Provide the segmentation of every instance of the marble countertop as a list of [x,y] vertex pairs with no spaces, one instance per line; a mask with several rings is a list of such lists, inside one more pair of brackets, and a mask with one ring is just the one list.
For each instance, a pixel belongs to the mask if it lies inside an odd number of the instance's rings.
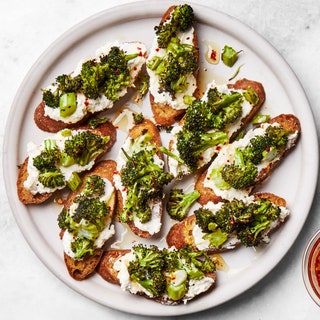
[[[1,213],[0,218],[0,241],[1,245],[0,268],[0,312],[2,319],[82,319],[145,319],[146,317],[128,314],[102,306],[82,296],[68,287],[56,278],[39,260],[25,241],[17,225],[8,203],[5,187],[1,183],[0,188]],[[84,19],[102,10],[132,1],[128,0],[94,0],[90,1],[74,0],[30,0],[26,1],[12,0],[2,0],[0,4],[0,69],[1,99],[0,136],[3,141],[6,120],[12,102],[20,84],[35,61],[44,50],[65,31]],[[305,91],[310,103],[318,130],[320,126],[320,94],[318,77],[320,73],[319,53],[320,49],[320,0],[293,1],[289,0],[203,0],[201,3],[231,15],[254,29],[277,49],[295,72]],[[306,243],[320,226],[320,204],[318,187],[310,213],[301,233],[289,251],[278,265],[261,281],[239,296],[219,306],[196,314],[168,318],[183,319],[241,319],[251,320],[264,319],[319,319],[320,310],[307,294],[301,275],[301,260]],[[3,170],[0,174],[3,181]]]

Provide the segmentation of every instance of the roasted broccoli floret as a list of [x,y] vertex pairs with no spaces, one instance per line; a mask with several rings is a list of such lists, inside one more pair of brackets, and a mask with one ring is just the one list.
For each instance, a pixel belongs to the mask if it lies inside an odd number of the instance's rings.
[[130,261],[128,268],[128,271],[131,279],[138,283],[143,287],[154,297],[160,296],[165,292],[166,286],[166,281],[164,276],[163,276],[164,256],[163,252],[157,247],[152,245],[148,247],[144,245],[140,244],[132,248],[134,255],[134,260]]
[[127,200],[124,209],[120,215],[120,220],[123,222],[127,222],[132,220],[136,215],[143,224],[151,219],[151,211],[150,204],[157,200],[162,198],[163,194],[163,187],[172,180],[173,176],[165,171],[165,170],[156,163],[154,163],[154,157],[157,151],[155,147],[151,149],[143,148],[129,156],[127,152],[124,149],[123,151],[127,159],[126,164],[122,169],[120,173],[123,186],[127,189]]
[[52,189],[61,187],[65,185],[65,181],[64,176],[59,168],[52,168],[49,170],[40,171],[38,179],[40,183],[44,185],[46,187]]
[[190,208],[194,202],[198,199],[200,195],[199,191],[195,190],[189,193],[184,193],[183,189],[171,189],[169,195],[169,196],[166,207],[168,213],[171,218],[180,221],[184,219],[188,214]]
[[215,222],[215,217],[212,211],[206,208],[202,207],[200,207],[200,208],[194,211],[194,212],[196,219],[196,224],[201,228],[203,232],[207,233],[214,228],[215,228],[216,223]]
[[58,89],[59,91],[64,93],[73,92],[78,92],[81,88],[82,84],[82,80],[80,75],[75,76],[77,77],[72,77],[71,75],[68,75],[64,74],[59,76],[56,78],[56,81],[58,85]]
[[96,175],[91,175],[87,177],[85,181],[85,185],[83,191],[83,195],[87,197],[99,197],[104,194],[105,183],[103,179],[100,176]]
[[48,89],[42,89],[42,99],[48,107],[54,108],[58,108],[59,106],[60,96],[58,90],[52,91]]
[[240,149],[236,149],[235,154],[235,159],[234,163],[227,164],[222,168],[221,173],[222,178],[226,182],[232,187],[236,189],[244,189],[252,185],[256,178],[258,173],[258,167],[250,161],[245,161],[242,151]]
[[108,122],[109,120],[110,119],[106,117],[102,118],[95,117],[91,117],[88,122],[89,127],[93,129],[97,128],[100,125]]
[[105,202],[102,201],[98,198],[91,198],[79,197],[74,200],[75,204],[78,204],[75,210],[74,214],[70,215],[70,211],[64,208],[59,214],[57,219],[59,227],[63,230],[67,230],[74,236],[74,240],[71,243],[71,248],[75,255],[75,259],[81,259],[87,254],[92,254],[94,249],[94,243],[100,233],[105,227],[105,220],[110,214],[109,210]]
[[175,37],[178,31],[184,32],[189,29],[192,25],[194,21],[194,13],[192,7],[186,4],[177,6],[171,14],[170,20],[157,26],[155,28],[156,33],[159,47],[166,48],[172,37]]
[[183,129],[178,132],[177,139],[177,149],[179,153],[179,156],[190,169],[192,171],[198,168],[200,158],[201,160],[202,153],[208,149],[218,145],[223,144],[228,141],[228,137],[226,133],[221,131],[208,132],[194,131],[190,131],[183,128]]
[[74,258],[76,259],[80,259],[87,255],[92,255],[94,251],[94,243],[93,241],[86,238],[76,238],[75,240],[71,242],[71,249],[74,254]]
[[157,56],[154,57],[148,62],[147,67],[155,72],[155,74],[159,76],[160,92],[169,92],[173,97],[176,93],[184,91],[188,84],[187,81],[187,76],[195,71],[198,67],[197,60],[194,54],[194,46],[186,44],[181,44],[179,38],[172,38],[168,46],[166,55],[161,57]]
[[81,166],[85,166],[92,160],[103,152],[106,144],[109,141],[110,137],[108,136],[103,137],[90,131],[86,130],[76,134],[72,138],[65,141],[64,153],[76,163]]
[[50,139],[46,139],[45,141],[44,139],[44,150],[37,156],[33,158],[33,164],[39,171],[43,171],[50,170],[55,168],[59,165],[61,157],[61,152],[58,146],[57,145],[55,140]]
[[275,147],[278,148],[285,147],[288,141],[288,136],[290,133],[289,131],[284,129],[280,126],[276,126],[272,125],[266,129],[266,133],[270,140],[271,140],[270,144]]

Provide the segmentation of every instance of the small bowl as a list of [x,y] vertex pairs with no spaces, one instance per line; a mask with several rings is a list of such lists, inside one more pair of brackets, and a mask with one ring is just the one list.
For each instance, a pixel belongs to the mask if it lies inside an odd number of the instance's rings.
[[303,257],[303,263],[302,268],[303,280],[306,288],[309,294],[314,301],[320,306],[320,230],[318,230],[313,236],[310,240],[306,247]]

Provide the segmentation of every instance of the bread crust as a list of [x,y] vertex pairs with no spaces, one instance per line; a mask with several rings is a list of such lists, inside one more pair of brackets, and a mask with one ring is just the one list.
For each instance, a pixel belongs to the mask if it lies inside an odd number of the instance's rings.
[[[161,138],[159,132],[157,128],[152,121],[148,119],[144,119],[142,123],[136,125],[129,130],[128,137],[134,139],[135,139],[147,133],[151,134],[151,142],[155,144],[157,147],[161,146]],[[133,233],[142,238],[149,238],[153,235],[148,232],[149,231],[142,230],[135,226],[134,222],[132,221],[127,223]],[[120,190],[117,190],[117,216],[122,212],[124,207],[123,198]],[[159,215],[162,216],[163,210],[163,205],[161,204],[159,212]],[[161,152],[156,152],[160,159],[164,158],[163,157]]]
[[[172,107],[167,103],[159,103],[155,102],[154,96],[150,93],[149,95],[151,108],[156,123],[163,126],[170,126],[179,121],[185,113],[185,109],[176,109]],[[198,38],[196,33],[194,30],[193,35],[193,44],[195,48],[194,56],[199,63],[199,49]],[[171,12],[178,6],[174,5],[168,8],[161,18],[160,23],[163,23],[170,19]],[[196,79],[198,78],[198,68],[193,74]],[[198,88],[194,94],[197,97],[199,97],[199,93]]]
[[[95,270],[101,259],[103,252],[103,248],[95,248],[93,255],[86,256],[82,259],[74,259],[68,255],[64,251],[64,261],[68,271],[69,275],[76,280],[80,281],[83,280],[92,274]],[[70,192],[64,204],[65,209],[69,209],[75,197],[80,194],[85,186],[85,181],[86,177],[93,175],[97,175],[103,178],[107,179],[113,184],[113,175],[116,169],[116,162],[112,160],[103,160],[96,164],[94,168],[83,177],[82,184],[79,189],[75,192]],[[116,201],[116,194],[114,194],[114,198],[112,200],[109,204],[109,209],[111,213],[111,218],[113,217]],[[64,232],[62,229],[61,238]]]
[[[167,234],[166,239],[168,247],[174,247],[179,249],[186,245],[191,245],[195,250],[197,249],[192,232],[194,227],[196,223],[196,219],[195,215],[192,215],[179,222],[173,225]],[[255,202],[260,199],[265,199],[270,201],[274,204],[278,206],[286,207],[286,200],[272,193],[264,192],[253,194]],[[240,240],[239,240],[234,237],[232,244],[232,247],[223,246],[219,248],[215,247],[206,248],[205,250],[210,253],[220,253],[225,251],[232,250],[238,248],[241,244]],[[268,230],[265,234],[268,235],[279,227],[283,223],[279,220],[273,227]]]
[[[19,168],[17,180],[17,192],[19,200],[24,204],[40,204],[52,198],[57,192],[48,193],[40,194],[33,194],[23,186],[28,177],[28,173],[27,169],[29,158],[27,157]],[[94,129],[91,128],[87,125],[77,127],[77,129],[90,130],[98,133],[103,136],[109,136],[110,138],[105,147],[105,152],[107,152],[114,144],[116,140],[116,129],[111,122],[107,122],[103,124]],[[99,158],[103,156],[101,154]]]
[[[260,171],[255,183],[250,187],[247,190],[249,194],[253,192],[255,188],[261,184],[264,180],[270,176],[273,171],[283,160],[288,153],[293,149],[297,142],[301,134],[301,127],[299,119],[295,115],[291,114],[281,114],[269,120],[268,123],[278,123],[286,130],[293,132],[297,131],[297,135],[293,142],[289,148],[282,149],[278,157],[278,160],[271,163]],[[197,178],[195,184],[195,189],[200,192],[200,196],[197,201],[202,205],[203,205],[210,201],[216,203],[226,201],[219,196],[215,194],[213,190],[204,186],[204,180],[206,179],[207,171],[208,170],[204,170]]]

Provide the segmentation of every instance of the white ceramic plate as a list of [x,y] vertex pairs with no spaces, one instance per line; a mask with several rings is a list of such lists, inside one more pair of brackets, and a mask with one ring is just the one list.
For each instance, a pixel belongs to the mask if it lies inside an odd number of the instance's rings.
[[[306,219],[313,199],[316,183],[318,167],[317,136],[311,111],[306,96],[293,72],[274,48],[251,29],[231,17],[194,3],[193,6],[198,21],[197,28],[201,53],[201,63],[202,85],[213,78],[220,82],[229,78],[240,64],[244,64],[237,78],[244,77],[262,82],[265,88],[267,99],[262,112],[275,116],[281,113],[293,113],[300,118],[303,133],[299,144],[262,187],[266,191],[272,192],[285,198],[292,213],[290,219],[279,232],[273,235],[271,243],[258,251],[244,248],[223,255],[229,270],[217,272],[218,280],[216,288],[210,293],[186,305],[172,306],[164,306],[148,300],[122,292],[119,287],[109,284],[96,275],[87,280],[80,282],[75,281],[68,275],[63,261],[61,244],[58,236],[57,215],[60,211],[58,205],[49,204],[37,206],[25,206],[20,203],[16,194],[17,165],[23,161],[26,155],[26,143],[31,140],[38,143],[47,135],[39,130],[33,122],[33,110],[42,98],[40,88],[52,82],[57,75],[72,71],[80,59],[91,54],[106,42],[116,40],[125,41],[140,40],[150,47],[154,34],[154,26],[158,24],[161,16],[172,3],[165,1],[147,1],[125,5],[108,10],[87,19],[64,34],[45,51],[35,63],[23,82],[15,98],[8,120],[4,143],[4,174],[7,193],[14,216],[25,238],[39,258],[57,277],[78,292],[91,299],[106,306],[135,314],[165,316],[191,313],[213,307],[225,302],[242,293],[255,284],[274,268],[287,252],[297,237]],[[212,41],[222,48],[226,44],[243,51],[237,64],[232,70],[221,63],[217,65],[206,64],[204,57],[206,46],[205,41]],[[111,158],[115,156],[125,133],[119,132],[117,145],[107,156]],[[169,221],[164,220],[164,232],[154,241],[162,244]],[[136,107],[148,114],[149,107],[148,98],[142,106]],[[129,237],[127,243],[135,239]]]

